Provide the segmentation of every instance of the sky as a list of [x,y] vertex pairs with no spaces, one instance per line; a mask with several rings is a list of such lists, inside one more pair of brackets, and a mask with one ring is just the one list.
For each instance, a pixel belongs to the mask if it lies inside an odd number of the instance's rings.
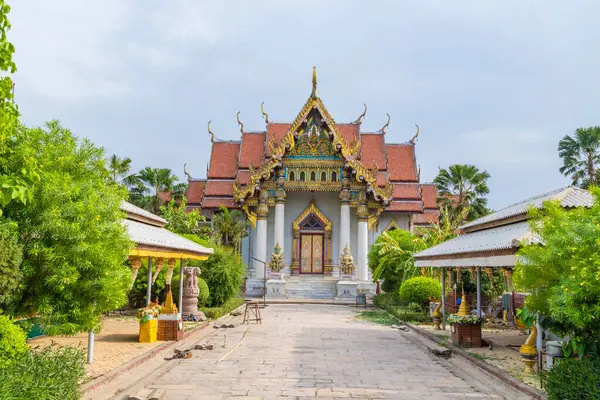
[[76,0],[8,0],[12,7],[10,39],[16,47],[15,96],[25,124],[37,126],[56,118],[78,136],[88,138],[111,154],[132,158],[134,171],[147,166],[169,168],[182,179],[184,162],[191,176],[205,178],[211,143],[206,127],[208,120],[217,138],[236,141],[241,136],[236,121],[237,111],[247,130],[265,130],[260,110],[261,101],[272,121],[293,121],[311,92],[312,67],[317,66],[319,95],[336,121],[349,122],[359,117],[365,102],[369,108],[361,130],[374,132],[385,124],[387,112],[392,116],[386,140],[393,143],[407,142],[415,132],[415,123],[422,129],[415,149],[422,182],[432,181],[439,169],[457,163],[473,164],[491,174],[489,204],[494,209],[571,183],[559,173],[558,140],[579,127],[598,125],[598,106],[600,98],[600,32],[597,28],[598,1],[503,0],[295,1],[106,0],[93,2]]

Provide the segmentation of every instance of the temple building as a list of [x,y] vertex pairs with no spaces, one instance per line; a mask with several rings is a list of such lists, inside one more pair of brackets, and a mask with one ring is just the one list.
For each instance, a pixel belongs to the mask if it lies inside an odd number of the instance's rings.
[[[415,153],[415,142],[420,130],[407,142],[399,144],[386,143],[386,134],[390,120],[377,132],[360,132],[367,109],[353,122],[341,123],[334,120],[317,93],[317,71],[313,70],[312,92],[292,123],[273,121],[260,105],[267,127],[262,131],[247,131],[239,120],[241,139],[237,141],[218,140],[209,128],[212,146],[206,179],[189,178],[188,209],[200,208],[207,219],[222,206],[243,211],[253,226],[242,247],[242,255],[248,266],[248,292],[262,292],[263,277],[268,276],[268,262],[277,243],[284,254],[283,276],[288,280],[288,292],[304,289],[310,294],[300,297],[331,297],[326,284],[334,285],[340,278],[340,255],[347,246],[353,258],[355,270],[351,277],[369,291],[370,272],[367,265],[367,254],[370,245],[382,232],[393,229],[411,230],[416,226],[426,226],[437,222],[436,191],[434,184],[421,184]],[[301,282],[314,282],[312,287]],[[320,284],[321,292],[315,289]]]

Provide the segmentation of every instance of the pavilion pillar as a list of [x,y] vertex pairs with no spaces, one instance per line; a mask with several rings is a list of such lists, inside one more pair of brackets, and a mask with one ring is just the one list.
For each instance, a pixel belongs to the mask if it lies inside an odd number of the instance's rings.
[[478,317],[481,317],[481,267],[477,267],[476,270],[477,291],[477,313]]
[[147,285],[147,297],[146,304],[147,308],[150,304],[151,302],[151,298],[152,278],[152,258],[150,255],[148,258],[148,264]]
[[[350,202],[349,181],[347,177],[344,177],[342,183],[342,190],[340,193],[340,223],[338,237],[339,235],[339,242],[338,253],[341,254],[346,246],[350,247]],[[332,276],[339,279],[339,270],[338,265],[342,262],[338,259],[338,264],[333,268]]]
[[442,266],[441,270],[441,274],[442,274],[441,278],[442,294],[441,300],[442,306],[441,305],[442,321],[442,329],[446,331],[446,312],[445,308],[446,308],[445,302],[446,288],[446,272],[444,268]]
[[[285,254],[284,237],[285,228],[284,230],[285,210],[286,194],[283,185],[284,179],[282,173],[279,173],[277,177],[277,187],[275,193],[275,212],[274,235],[275,247],[278,243],[283,254],[284,252]],[[283,275],[290,275],[290,271],[289,266],[284,266]]]
[[265,264],[267,261],[267,226],[268,208],[266,201],[267,192],[263,189],[260,194],[259,203],[257,209],[257,217],[255,247],[254,256],[257,260],[254,261],[255,273],[255,279],[265,279]]
[[366,194],[363,189],[359,193],[359,205],[357,209],[358,223],[358,247],[357,252],[358,258],[357,279],[360,281],[368,281],[368,262],[367,258],[368,252],[368,209],[366,199]]

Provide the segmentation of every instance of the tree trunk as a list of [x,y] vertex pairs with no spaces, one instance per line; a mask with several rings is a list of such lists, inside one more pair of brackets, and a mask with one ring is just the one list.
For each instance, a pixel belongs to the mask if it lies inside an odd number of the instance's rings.
[[593,159],[593,153],[588,153],[587,167],[590,186],[594,186],[596,182],[595,181],[595,175]]

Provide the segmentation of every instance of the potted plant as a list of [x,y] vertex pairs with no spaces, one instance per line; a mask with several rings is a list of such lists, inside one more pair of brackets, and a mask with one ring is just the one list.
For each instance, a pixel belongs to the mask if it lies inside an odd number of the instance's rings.
[[137,316],[140,323],[139,334],[139,342],[144,343],[149,343],[156,342],[157,338],[157,318],[161,311],[161,307],[158,303],[151,303],[147,307],[138,309],[138,313]]
[[464,347],[481,347],[482,340],[481,337],[481,328],[483,320],[480,316],[472,315],[467,304],[467,297],[463,290],[462,300],[457,314],[452,314],[447,318],[447,322],[451,327],[453,345]]

